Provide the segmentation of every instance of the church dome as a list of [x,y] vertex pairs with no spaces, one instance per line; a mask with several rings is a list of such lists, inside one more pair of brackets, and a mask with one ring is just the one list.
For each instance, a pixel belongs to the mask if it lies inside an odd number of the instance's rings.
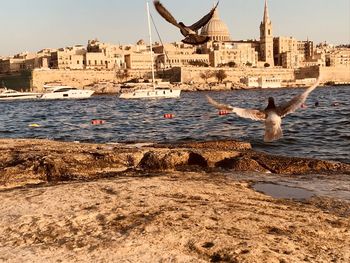
[[218,9],[216,9],[210,21],[203,27],[201,31],[201,35],[205,36],[209,36],[211,40],[216,41],[229,41],[230,39],[230,34],[227,26],[220,18],[218,13]]

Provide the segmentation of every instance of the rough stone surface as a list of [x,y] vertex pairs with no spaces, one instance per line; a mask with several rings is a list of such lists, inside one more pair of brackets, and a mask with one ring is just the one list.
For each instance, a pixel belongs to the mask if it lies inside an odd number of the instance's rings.
[[[340,199],[317,197],[300,202],[269,197],[253,190],[248,181],[236,180],[221,171],[257,171],[263,176],[268,172],[292,174],[303,173],[305,180],[310,173],[323,173],[326,178],[336,171],[338,179],[343,174],[349,174],[349,165],[340,163],[308,159],[273,156],[252,151],[245,143],[233,142],[210,142],[175,145],[135,145],[81,144],[40,140],[0,140],[0,261],[11,262],[267,262],[350,262],[350,203]],[[350,182],[346,178],[341,182]]]
[[236,171],[250,171],[265,172],[265,173],[270,171],[268,170],[263,167],[256,161],[252,159],[245,157],[241,157],[239,158],[235,158],[225,159],[221,161],[216,164],[217,167],[221,167],[227,169],[232,169]]
[[289,157],[278,156],[258,153],[253,153],[246,155],[250,158],[258,162],[262,166],[273,173],[282,174],[302,174],[316,172],[342,172],[350,175],[350,165],[338,162],[320,160],[303,158]]
[[103,178],[117,175],[128,170],[158,171],[167,170],[180,170],[201,167],[202,169],[217,168],[230,169],[235,171],[268,172],[279,174],[338,173],[350,174],[350,165],[337,162],[333,162],[310,159],[275,156],[252,151],[249,143],[230,141],[200,142],[184,144],[162,145],[148,145],[137,147],[122,144],[114,145],[69,143],[44,140],[0,140],[0,181],[1,185],[25,183],[29,181],[36,182],[67,181],[65,180]]
[[214,177],[209,174],[186,172],[172,172],[160,174],[154,173],[137,176],[126,173],[122,176],[94,181],[31,186],[0,191],[0,261],[9,262],[253,262],[350,262],[350,223],[349,214],[343,212],[350,209],[344,202],[336,205],[341,208],[339,213],[331,200],[301,203],[285,200],[277,200],[251,190],[246,183],[237,182],[218,176]]

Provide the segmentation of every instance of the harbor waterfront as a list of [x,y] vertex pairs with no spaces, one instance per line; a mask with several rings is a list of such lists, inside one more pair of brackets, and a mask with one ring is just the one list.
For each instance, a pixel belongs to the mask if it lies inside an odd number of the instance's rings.
[[[295,113],[285,118],[283,123],[284,137],[279,141],[272,143],[263,143],[263,123],[243,120],[234,115],[228,115],[220,116],[218,111],[214,109],[208,104],[205,95],[210,95],[216,100],[236,106],[255,108],[266,108],[268,96],[276,97],[278,103],[289,99],[302,91],[298,89],[239,90],[235,91],[199,92],[183,93],[182,99],[125,101],[121,100],[116,96],[94,96],[87,100],[57,101],[16,101],[0,103],[1,118],[0,129],[0,138],[40,138],[64,141],[72,141],[102,143],[137,142],[155,142],[164,143],[184,141],[200,141],[230,139],[250,142],[255,150],[259,150],[273,154],[314,158],[340,161],[350,163],[349,153],[350,149],[350,86],[334,87],[318,87],[312,92],[306,103],[306,107],[300,109]],[[103,120],[102,125],[92,125],[91,120]],[[171,118],[164,118],[164,114],[170,114]]]

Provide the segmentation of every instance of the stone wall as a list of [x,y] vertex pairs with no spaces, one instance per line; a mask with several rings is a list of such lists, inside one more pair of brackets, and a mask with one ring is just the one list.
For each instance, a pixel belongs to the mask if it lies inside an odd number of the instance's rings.
[[[226,73],[228,77],[224,80],[230,81],[234,83],[240,83],[240,80],[245,77],[255,77],[264,76],[273,77],[277,77],[283,81],[289,81],[294,80],[295,75],[293,69],[259,68],[225,68],[223,69]],[[199,76],[205,70],[215,72],[221,69],[217,68],[206,68],[183,67],[181,70],[181,82],[187,83],[192,82],[199,83],[203,83],[206,81]],[[211,77],[213,78],[208,79],[208,82],[215,82],[217,81],[215,77]]]
[[36,90],[42,90],[45,83],[53,83],[51,82],[61,83],[64,85],[70,85],[79,88],[97,83],[98,82],[112,82],[117,80],[115,75],[116,75],[114,71],[106,71],[84,70],[46,70],[44,71],[33,71],[32,78],[33,76],[33,88]]
[[3,85],[8,88],[11,89],[15,89],[21,91],[31,91],[32,89],[32,75],[30,71],[23,71],[19,73],[5,74],[0,74],[0,87]]
[[297,69],[295,71],[295,79],[299,79],[312,78],[317,78],[319,76],[320,72],[320,68],[317,66],[311,66],[313,67],[308,67]]
[[323,82],[328,82],[341,83],[339,84],[345,83],[350,84],[350,67],[323,67],[319,69],[322,77]]
[[[0,85],[3,80],[6,87],[26,91],[27,90],[42,91],[44,83],[50,83],[57,82],[65,85],[69,85],[80,88],[102,82],[109,83],[118,83],[127,79],[120,80],[117,76],[116,72],[112,70],[34,70],[32,73],[28,72],[5,75],[0,75]],[[292,82],[296,79],[311,78],[315,78],[321,72],[323,83],[331,82],[340,83],[350,83],[350,67],[310,67],[296,70],[276,68],[223,68],[228,76],[225,80],[240,84],[240,80],[245,77],[258,77],[262,76],[269,77],[276,77],[285,82]],[[205,83],[205,79],[200,78],[200,74],[204,71],[210,71],[214,72],[220,70],[217,68],[187,67],[169,69],[164,71],[159,71],[156,77],[162,77],[173,82],[194,83]],[[151,78],[151,73],[146,70],[129,70],[129,75],[128,79],[137,78]],[[217,82],[216,77],[211,77],[207,82]]]
[[[32,83],[34,90],[42,91],[44,83],[60,83],[64,85],[68,85],[73,86],[79,88],[83,88],[86,86],[90,86],[100,82],[118,83],[122,81],[126,81],[127,79],[122,80],[118,78],[116,72],[112,70],[40,70],[36,71],[33,71],[33,79]],[[141,70],[128,70],[129,74],[128,79],[135,78],[144,77],[146,74],[147,78],[149,73]]]

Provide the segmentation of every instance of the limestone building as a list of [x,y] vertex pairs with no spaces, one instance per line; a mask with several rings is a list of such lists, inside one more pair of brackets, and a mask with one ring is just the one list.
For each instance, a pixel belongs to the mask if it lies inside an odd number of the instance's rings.
[[[327,54],[326,55],[326,65],[330,67],[349,67],[349,71],[350,69],[350,49],[348,48],[338,48],[340,49],[335,49],[330,52]],[[349,77],[350,75],[350,70],[349,72]]]
[[85,67],[85,58],[86,52],[87,52],[85,47],[81,45],[76,45],[71,47],[61,48],[51,54],[51,57],[50,68],[57,69],[84,69]]
[[314,45],[313,41],[305,40],[307,41],[298,41],[298,52],[304,56],[305,61],[308,61],[313,59],[314,53]]
[[258,54],[256,50],[254,45],[250,42],[244,41],[232,41],[231,39],[229,30],[226,24],[221,20],[219,16],[218,9],[216,9],[212,19],[208,23],[201,31],[201,35],[210,37],[210,41],[201,47],[201,53],[209,55],[209,62],[210,66],[215,67],[222,66],[237,67],[249,65],[252,66],[256,66],[258,59]]
[[274,65],[273,42],[273,32],[272,23],[270,19],[268,9],[267,0],[265,0],[265,3],[263,20],[260,25],[260,60],[266,62],[264,63],[268,63],[272,68]]
[[170,67],[193,66],[197,65],[208,66],[209,64],[209,58],[208,54],[201,54],[201,52],[198,52],[197,47],[179,42],[169,44],[159,45],[158,44],[153,47],[153,51],[156,53],[155,61],[157,69],[165,69]]
[[230,34],[227,25],[220,19],[218,11],[218,7],[214,12],[213,16],[209,22],[202,28],[201,33],[202,36],[207,36],[209,37],[211,41],[222,41],[222,42],[226,41],[230,41]]
[[252,46],[251,42],[238,42],[231,41],[227,42],[221,42],[213,43],[213,50],[209,52],[209,58],[211,67],[226,66],[234,67],[251,66],[257,66],[258,58],[258,52]]
[[281,66],[284,68],[295,68],[299,67],[300,56],[298,50],[298,42],[295,38],[291,37],[275,37],[273,40],[273,50],[275,55],[274,58],[274,64],[277,65]]

